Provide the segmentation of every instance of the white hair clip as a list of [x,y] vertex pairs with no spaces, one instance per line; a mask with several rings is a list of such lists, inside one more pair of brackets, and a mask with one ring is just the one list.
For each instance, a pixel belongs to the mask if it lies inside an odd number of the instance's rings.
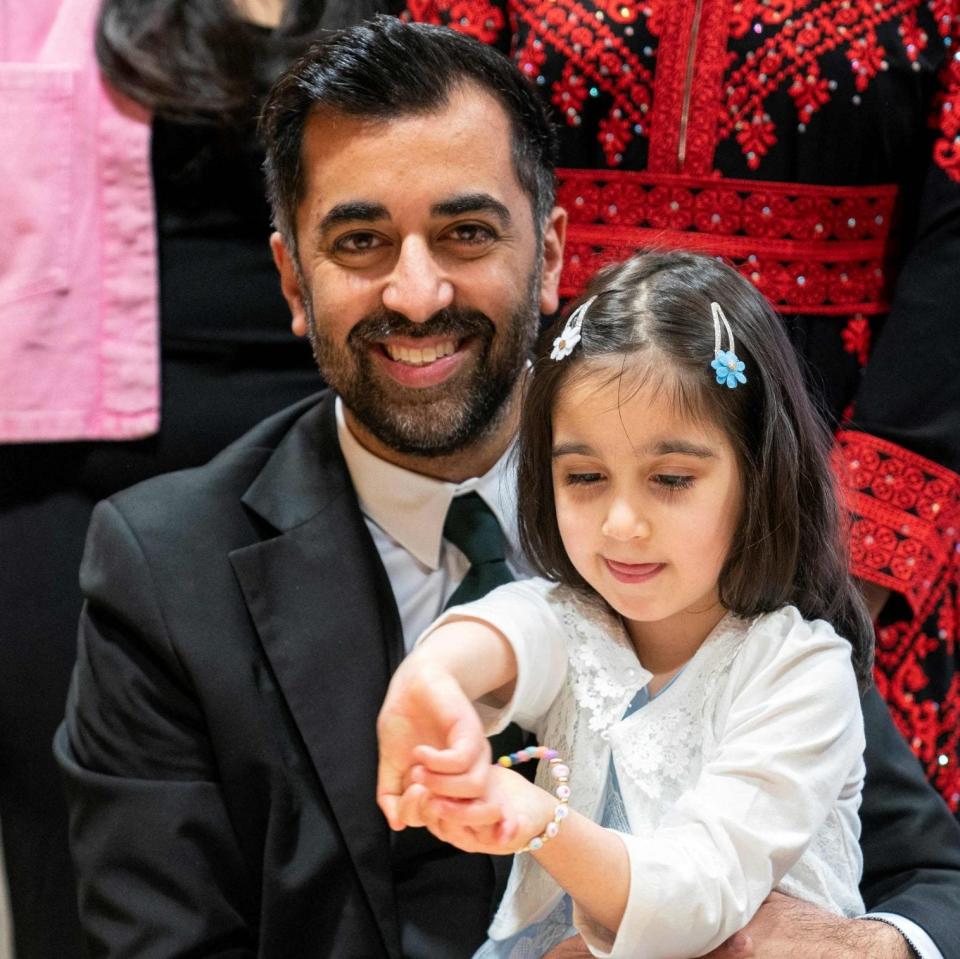
[[550,358],[556,362],[569,356],[580,341],[582,324],[587,312],[598,296],[594,295],[581,304],[568,318],[560,335],[554,340]]
[[[719,303],[711,302],[711,309],[715,330],[715,341],[714,358],[710,365],[716,373],[716,380],[718,385],[726,385],[729,389],[734,389],[741,383],[746,383],[747,379],[744,373],[745,363],[739,359],[735,351],[735,342],[731,328]],[[729,349],[725,351],[721,349],[721,322],[728,336]]]

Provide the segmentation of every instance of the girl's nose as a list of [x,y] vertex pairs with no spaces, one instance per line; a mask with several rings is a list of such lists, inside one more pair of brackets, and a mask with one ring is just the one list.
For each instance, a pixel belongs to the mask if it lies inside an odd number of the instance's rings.
[[639,538],[647,538],[650,534],[650,527],[648,522],[637,507],[626,499],[621,497],[614,500],[607,512],[602,528],[602,532],[605,537],[615,540],[624,541]]
[[401,314],[414,323],[422,323],[441,310],[450,306],[454,298],[454,288],[451,280],[439,266],[425,241],[414,236],[404,240],[396,263],[383,291],[382,298],[384,306],[388,309]]

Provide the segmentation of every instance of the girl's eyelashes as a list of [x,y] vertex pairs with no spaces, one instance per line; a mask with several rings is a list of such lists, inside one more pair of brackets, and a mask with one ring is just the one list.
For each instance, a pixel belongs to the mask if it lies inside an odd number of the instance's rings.
[[[695,481],[693,475],[679,474],[654,474],[651,478],[651,482],[663,492],[673,493],[682,491],[691,488]],[[597,484],[605,479],[605,474],[595,471],[564,473],[564,483],[569,486],[585,486]]]
[[603,474],[596,472],[584,472],[580,473],[570,473],[566,474],[565,479],[566,484],[571,486],[584,485],[588,485],[596,483],[603,479]]
[[690,475],[657,474],[652,477],[654,483],[664,491],[670,493],[675,493],[688,489],[694,485],[694,477]]

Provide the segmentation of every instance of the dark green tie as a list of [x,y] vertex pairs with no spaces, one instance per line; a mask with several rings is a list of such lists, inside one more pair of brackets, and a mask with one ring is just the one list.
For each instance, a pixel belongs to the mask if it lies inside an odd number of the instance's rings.
[[[504,537],[498,521],[492,511],[476,492],[454,498],[451,502],[443,530],[444,537],[462,551],[471,564],[465,577],[447,602],[447,608],[481,598],[496,587],[514,580],[505,560]],[[535,742],[532,736],[525,734],[516,724],[511,724],[490,740],[494,760],[501,755],[513,753]],[[537,765],[529,763],[516,770],[532,781]]]
[[446,607],[469,602],[482,597],[498,586],[513,581],[513,577],[506,563],[504,539],[498,520],[482,498],[476,492],[453,498],[449,508],[443,531],[444,537],[464,553],[471,565],[465,577],[447,602]]

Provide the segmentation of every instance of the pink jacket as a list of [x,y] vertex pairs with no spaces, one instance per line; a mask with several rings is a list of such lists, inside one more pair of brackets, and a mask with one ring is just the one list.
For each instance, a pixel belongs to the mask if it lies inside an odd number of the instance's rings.
[[93,52],[93,29],[100,0],[0,0],[0,442],[135,438],[157,431],[159,416],[159,363],[156,241],[149,153],[150,118],[141,108],[104,87]]

